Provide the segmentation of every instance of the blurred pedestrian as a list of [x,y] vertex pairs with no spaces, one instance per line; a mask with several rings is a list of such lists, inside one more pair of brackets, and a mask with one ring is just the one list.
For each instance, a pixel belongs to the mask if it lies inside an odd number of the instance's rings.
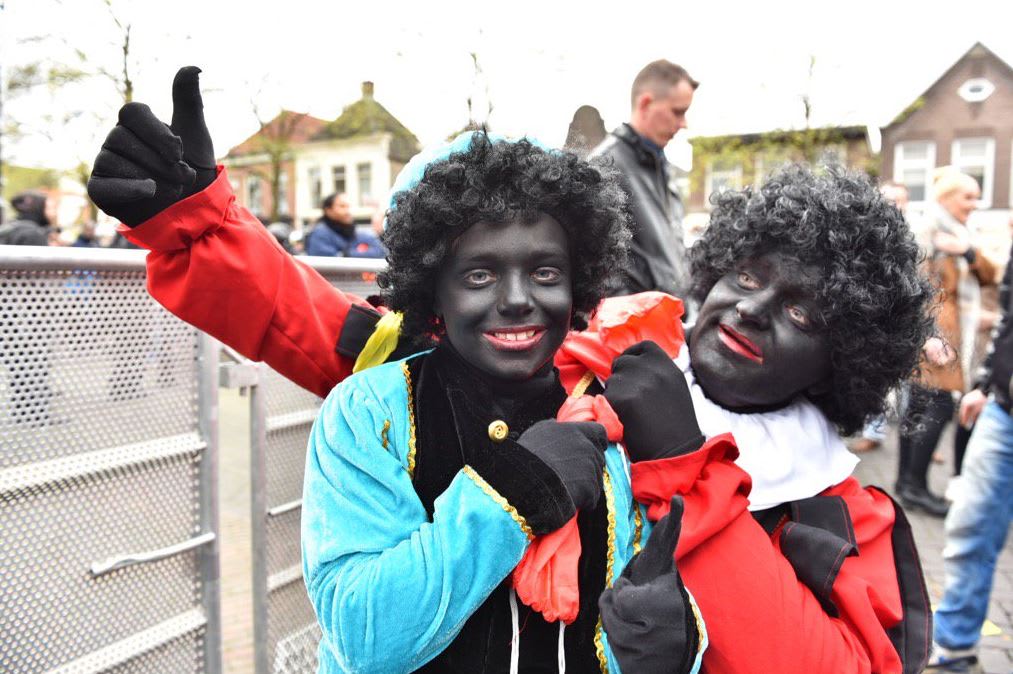
[[293,251],[290,240],[293,230],[292,226],[285,222],[277,221],[267,225],[267,230],[284,249],[291,254]]
[[291,253],[294,255],[300,255],[305,254],[305,239],[303,230],[300,228],[294,228],[289,237],[289,242],[291,249]]
[[78,236],[71,247],[77,247],[90,248],[99,247],[99,243],[96,234],[96,227],[95,223],[90,221],[82,224],[82,226]]
[[379,239],[383,236],[386,217],[386,208],[381,207],[376,209],[371,217],[370,223],[370,227],[375,236]]
[[945,521],[945,584],[943,596],[935,614],[933,655],[927,671],[964,672],[975,671],[981,628],[986,617],[994,580],[996,560],[1006,541],[1013,511],[1013,417],[1010,410],[1013,397],[1013,263],[1008,263],[1000,291],[1001,321],[994,330],[990,350],[976,379],[974,388],[963,397],[960,407],[960,423],[974,426],[964,461],[961,490]]
[[385,252],[377,237],[370,232],[359,230],[356,226],[352,216],[350,203],[346,195],[337,193],[326,196],[321,205],[323,214],[306,238],[306,254],[316,256],[370,258],[381,258],[385,256]]
[[45,193],[38,191],[26,191],[18,194],[10,202],[16,213],[16,219],[0,227],[0,245],[24,245],[45,246],[50,245],[50,235],[51,231],[50,222],[47,212],[47,197]]
[[[886,435],[887,420],[885,415],[879,415],[866,423],[860,436],[851,443],[849,447],[854,453],[862,453],[872,451],[879,448],[885,439]],[[884,198],[893,203],[906,219],[907,208],[909,201],[908,191],[905,185],[892,181],[886,181],[880,185],[880,191]]]
[[698,84],[682,67],[663,59],[647,64],[637,75],[632,85],[630,121],[613,130],[588,157],[610,157],[623,175],[632,217],[633,240],[622,284],[613,294],[625,294],[651,290],[658,290],[680,297],[688,297],[689,277],[682,225],[684,210],[679,194],[671,184],[670,168],[664,152],[665,147],[681,129],[686,128],[686,116]]
[[951,167],[936,169],[933,180],[934,203],[928,214],[930,221],[923,233],[929,270],[940,291],[940,302],[937,323],[942,337],[956,350],[958,357],[945,366],[923,361],[921,377],[912,385],[908,403],[901,422],[900,449],[896,493],[905,507],[920,509],[933,516],[942,517],[948,512],[948,501],[928,490],[927,477],[934,450],[945,427],[953,419],[955,408],[954,397],[969,389],[974,341],[979,323],[981,285],[995,282],[996,268],[973,244],[967,222],[980,197],[980,189],[974,178]]

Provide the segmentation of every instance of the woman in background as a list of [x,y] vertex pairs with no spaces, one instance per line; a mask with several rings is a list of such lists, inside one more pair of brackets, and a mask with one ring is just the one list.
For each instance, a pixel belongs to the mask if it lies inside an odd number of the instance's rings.
[[[958,357],[944,366],[924,361],[921,376],[911,387],[910,400],[901,423],[900,450],[896,492],[905,507],[918,508],[933,516],[943,517],[948,509],[948,501],[928,490],[927,477],[934,450],[945,427],[954,415],[954,396],[969,390],[975,337],[979,329],[981,286],[994,283],[996,268],[973,244],[967,224],[970,215],[977,207],[980,189],[974,178],[951,167],[942,167],[935,172],[933,180],[934,203],[929,211],[930,225],[922,232],[929,272],[940,293],[940,304],[937,320],[939,332],[957,352]],[[957,473],[969,432],[958,427],[955,444],[955,460]]]

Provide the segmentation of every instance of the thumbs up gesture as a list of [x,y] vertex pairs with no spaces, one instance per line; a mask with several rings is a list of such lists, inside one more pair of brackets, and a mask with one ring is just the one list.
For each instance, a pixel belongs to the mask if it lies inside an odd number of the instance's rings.
[[89,196],[103,211],[132,227],[140,224],[174,203],[206,188],[215,179],[216,167],[212,142],[204,119],[202,98],[199,89],[199,67],[187,66],[178,71],[172,84],[173,110],[171,126],[156,118],[147,105],[135,102],[128,103],[119,110],[118,123],[107,136],[95,161],[88,185]]
[[643,550],[632,558],[613,587],[604,591],[599,599],[601,620],[608,637],[608,641],[622,671],[640,674],[676,674],[690,672],[695,662],[701,639],[690,600],[677,569],[674,556],[680,533],[684,506],[680,495],[672,498],[671,511],[656,524]]

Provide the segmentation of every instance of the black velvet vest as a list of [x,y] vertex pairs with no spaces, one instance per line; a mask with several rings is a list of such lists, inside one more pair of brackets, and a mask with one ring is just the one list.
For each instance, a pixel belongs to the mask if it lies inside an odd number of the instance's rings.
[[[453,353],[441,348],[408,362],[414,395],[416,424],[416,459],[413,485],[431,519],[436,498],[447,489],[458,471],[468,462],[469,447],[487,437],[489,423],[499,418],[507,423],[513,440],[537,421],[554,417],[566,396],[555,372],[551,384],[512,404],[497,399]],[[492,674],[509,671],[512,631],[509,598],[511,580],[508,576],[466,622],[458,636],[440,655],[417,671],[428,673]],[[604,496],[595,511],[578,515],[582,552],[579,564],[580,606],[577,620],[565,630],[564,640],[568,672],[595,672],[601,670],[594,642],[599,615],[597,600],[605,585],[607,536],[607,508]],[[547,623],[541,615],[518,601],[520,633],[519,666],[521,672],[556,673],[559,623]]]

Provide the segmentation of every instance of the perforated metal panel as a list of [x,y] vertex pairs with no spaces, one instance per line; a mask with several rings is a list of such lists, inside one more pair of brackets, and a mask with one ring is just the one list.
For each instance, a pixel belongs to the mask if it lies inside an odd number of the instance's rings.
[[1,672],[218,672],[216,512],[213,505],[214,381],[216,349],[193,329],[168,314],[147,296],[141,252],[0,248],[0,666]]
[[[255,642],[257,673],[292,674],[317,672],[316,650],[321,634],[307,596],[301,569],[300,532],[301,499],[306,448],[310,430],[322,401],[265,367],[259,383],[251,397],[252,438],[254,445],[252,469]],[[373,276],[379,265],[373,261],[322,261],[308,259],[338,289],[364,297],[378,293]]]

